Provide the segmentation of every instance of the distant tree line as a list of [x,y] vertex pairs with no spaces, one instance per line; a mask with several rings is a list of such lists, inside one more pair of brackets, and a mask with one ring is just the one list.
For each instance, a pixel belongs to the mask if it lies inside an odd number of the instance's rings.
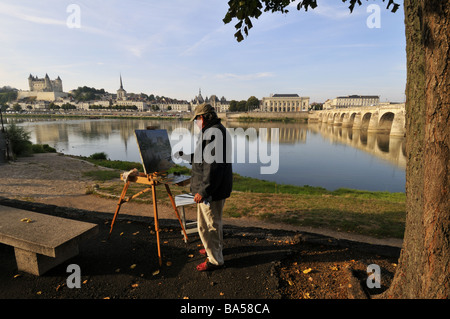
[[234,100],[230,101],[230,105],[229,110],[231,112],[244,112],[251,111],[255,109],[259,108],[260,103],[258,99],[254,96],[251,96],[247,101],[243,100],[239,101]]
[[73,90],[71,94],[76,101],[83,101],[98,100],[102,95],[106,94],[105,90],[103,88],[101,89],[96,89],[92,87],[82,86],[84,87],[79,87],[75,90]]
[[52,102],[52,103],[49,104],[47,108],[50,109],[61,109],[65,110],[76,109],[76,106],[72,104],[68,103],[63,104],[60,106],[57,105]]
[[0,88],[0,105],[2,105],[15,100],[17,99],[17,89],[9,87],[10,86],[4,86]]
[[323,103],[317,103],[315,102],[310,105],[310,110],[322,110],[323,108]]
[[106,109],[111,110],[109,109],[118,110],[136,110],[138,109],[137,106],[133,105],[118,105],[106,106],[96,105],[91,105],[90,104],[89,109],[98,110]]

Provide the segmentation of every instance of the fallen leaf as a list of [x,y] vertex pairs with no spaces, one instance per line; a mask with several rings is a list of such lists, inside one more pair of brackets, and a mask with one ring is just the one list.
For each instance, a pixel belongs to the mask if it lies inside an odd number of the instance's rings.
[[85,280],[81,283],[86,284],[87,284],[88,280]]
[[183,299],[189,299],[189,297],[185,296],[184,295]]
[[220,292],[219,295],[222,296],[225,294],[222,292]]
[[35,294],[40,295],[42,294],[42,291],[39,291]]
[[294,284],[291,280],[288,280],[288,284],[291,286],[295,285]]
[[331,270],[337,271],[338,270],[337,266],[331,266],[330,269]]
[[118,268],[114,271],[117,273],[118,273],[122,270],[119,268]]
[[154,276],[159,274],[160,272],[160,270],[157,270],[153,272],[152,275]]
[[118,235],[122,236],[123,234],[123,232],[122,232]]
[[308,268],[302,271],[304,272],[302,273],[306,274],[312,271],[312,269],[310,268]]
[[168,261],[167,260],[166,265],[170,267],[172,264],[172,262],[171,261]]
[[132,288],[136,288],[140,285],[137,283],[133,284],[132,283]]
[[132,264],[130,267],[130,269],[134,269],[136,266],[136,264]]
[[189,254],[188,256],[189,258],[193,258],[195,256],[193,254]]
[[15,274],[13,278],[17,278],[23,276],[20,274],[16,274],[16,276]]
[[135,235],[134,236],[138,234],[140,232],[138,231],[134,233],[131,235]]

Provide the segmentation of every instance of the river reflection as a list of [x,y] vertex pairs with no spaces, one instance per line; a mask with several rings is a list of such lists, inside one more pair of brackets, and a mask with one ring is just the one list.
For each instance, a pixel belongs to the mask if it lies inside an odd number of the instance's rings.
[[[383,134],[376,134],[318,123],[307,124],[291,123],[245,123],[228,121],[223,124],[230,129],[242,128],[242,130],[234,130],[236,137],[235,145],[246,145],[247,159],[252,151],[257,149],[255,137],[247,133],[250,127],[258,133],[267,128],[267,135],[261,136],[269,145],[272,140],[271,128],[278,128],[279,154],[275,154],[279,163],[278,171],[274,174],[261,174],[261,163],[233,163],[233,170],[239,174],[286,184],[319,186],[332,190],[342,187],[370,190],[384,190],[396,192],[405,192],[405,171],[406,161],[404,139]],[[188,133],[186,148],[192,147],[195,133],[193,122],[174,120],[106,119],[55,120],[18,120],[18,125],[25,127],[31,134],[32,143],[47,144],[66,154],[88,156],[97,152],[105,152],[111,159],[140,162],[139,152],[133,131],[151,126],[167,130],[170,137],[173,131]]]

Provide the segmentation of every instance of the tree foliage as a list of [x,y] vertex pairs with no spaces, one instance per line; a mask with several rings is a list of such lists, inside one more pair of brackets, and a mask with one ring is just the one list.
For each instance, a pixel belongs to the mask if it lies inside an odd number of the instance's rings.
[[92,88],[85,86],[81,87],[79,87],[75,90],[72,93],[75,100],[80,101],[86,101],[95,100],[99,99],[101,95],[105,94],[105,90],[101,89],[99,90],[92,87]]
[[8,86],[4,86],[0,88],[0,104],[5,104],[9,102],[13,101],[17,99],[17,89],[12,88]]
[[8,126],[6,132],[6,136],[9,141],[11,145],[12,151],[15,157],[18,156],[27,156],[31,155],[32,151],[32,144],[30,140],[30,132],[26,131],[23,127],[18,126],[13,123]]
[[[287,7],[297,0],[231,0],[227,3],[229,7],[223,21],[226,24],[230,23],[235,17],[239,22],[235,25],[236,32],[234,35],[238,42],[241,42],[244,38],[243,34],[248,35],[250,30],[253,26],[251,19],[258,19],[263,12],[275,12],[288,13],[289,11]],[[301,10],[302,8],[306,11],[310,8],[315,9],[318,5],[316,0],[304,0],[297,3],[297,10]],[[395,12],[399,9],[399,4],[395,3],[394,0],[380,0],[387,3],[387,10],[392,6],[391,12]],[[349,7],[351,13],[352,12],[356,4],[362,5],[361,0],[342,0],[340,1],[350,3]]]

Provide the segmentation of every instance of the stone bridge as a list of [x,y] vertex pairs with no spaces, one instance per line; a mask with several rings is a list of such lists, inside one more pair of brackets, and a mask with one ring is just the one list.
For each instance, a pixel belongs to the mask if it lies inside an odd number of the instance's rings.
[[314,111],[309,114],[309,121],[314,122],[325,123],[329,125],[340,126],[354,129],[367,130],[368,132],[381,133],[388,133],[392,136],[405,136],[405,103],[402,104],[397,104],[381,105],[370,107],[357,107],[333,109],[328,110]]

